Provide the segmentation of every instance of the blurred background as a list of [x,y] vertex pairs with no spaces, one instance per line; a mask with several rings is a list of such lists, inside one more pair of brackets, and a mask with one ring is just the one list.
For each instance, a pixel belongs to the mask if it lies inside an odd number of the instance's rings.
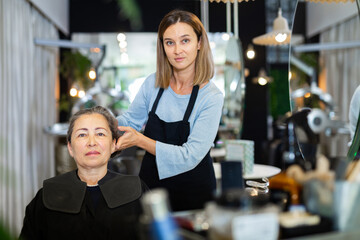
[[[281,154],[284,132],[284,119],[290,115],[305,109],[311,109],[298,117],[297,137],[305,159],[314,165],[314,159],[319,152],[330,159],[347,155],[352,136],[348,117],[351,98],[360,82],[360,70],[357,64],[360,59],[358,1],[252,0],[247,1],[161,0],[0,0],[0,112],[0,222],[9,233],[16,236],[21,228],[26,206],[41,186],[43,180],[72,169],[74,165],[67,153],[65,137],[69,118],[79,109],[99,105],[107,106],[117,116],[128,108],[145,78],[155,71],[157,30],[158,25],[165,14],[173,9],[181,9],[191,11],[201,19],[208,33],[217,72],[212,80],[224,94],[224,108],[217,138],[214,144],[213,159],[220,162],[225,156],[223,149],[225,140],[240,139],[254,141],[254,163],[282,168],[283,161]],[[141,157],[141,149],[135,149],[134,157]]]

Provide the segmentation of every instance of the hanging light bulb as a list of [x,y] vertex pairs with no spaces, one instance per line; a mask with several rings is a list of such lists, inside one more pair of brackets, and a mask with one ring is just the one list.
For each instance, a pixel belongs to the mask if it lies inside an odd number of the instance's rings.
[[282,11],[280,7],[279,9],[277,18],[274,20],[273,25],[273,29],[272,31],[268,33],[254,38],[252,41],[254,44],[263,45],[277,45],[288,44],[290,43],[290,39],[291,33],[288,24],[287,20],[283,17],[282,16]]
[[248,59],[254,59],[255,55],[255,52],[252,44],[249,44],[247,49],[246,54]]
[[78,94],[78,90],[74,87],[72,87],[69,92],[70,94],[70,96],[74,97]]
[[258,80],[258,84],[263,86],[267,84],[268,83],[267,79],[263,77],[259,77]]
[[280,43],[284,42],[286,40],[287,36],[287,34],[285,33],[279,33],[275,36],[275,40]]
[[91,80],[95,80],[96,78],[96,72],[93,68],[89,71],[88,75]]
[[253,83],[258,84],[262,86],[263,86],[269,83],[270,82],[272,82],[272,78],[268,76],[267,75],[265,69],[261,68],[259,72],[258,77],[253,78]]

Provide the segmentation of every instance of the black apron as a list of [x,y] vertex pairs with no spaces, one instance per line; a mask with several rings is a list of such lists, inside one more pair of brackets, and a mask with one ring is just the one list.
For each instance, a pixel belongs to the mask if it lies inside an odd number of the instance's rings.
[[[189,210],[194,209],[200,209],[204,207],[204,203],[213,199],[213,195],[216,187],[216,182],[213,165],[209,150],[205,157],[201,161],[194,169],[172,177],[160,180],[159,177],[154,155],[146,152],[143,159],[139,175],[150,189],[157,188],[164,188],[168,190],[170,204],[173,211]],[[157,96],[149,115],[147,123],[145,128],[144,135],[154,140],[166,143],[180,146],[187,141],[190,131],[190,125],[188,120],[193,108],[198,94],[199,86],[194,86],[191,95],[183,120],[175,122],[166,122],[160,119],[155,113],[159,101],[163,93],[164,89],[160,88]]]

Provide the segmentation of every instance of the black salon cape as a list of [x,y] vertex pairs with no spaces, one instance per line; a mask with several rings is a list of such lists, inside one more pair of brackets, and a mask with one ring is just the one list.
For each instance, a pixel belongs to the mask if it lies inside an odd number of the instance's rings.
[[20,238],[25,240],[58,239],[64,240],[75,239],[79,240],[100,239],[139,239],[139,217],[141,213],[141,206],[140,199],[142,193],[148,189],[137,176],[120,175],[116,173],[108,171],[105,177],[99,181],[100,192],[96,210],[94,207],[92,198],[86,184],[79,179],[76,170],[44,181],[43,188],[39,190],[35,197],[26,208],[26,212]]

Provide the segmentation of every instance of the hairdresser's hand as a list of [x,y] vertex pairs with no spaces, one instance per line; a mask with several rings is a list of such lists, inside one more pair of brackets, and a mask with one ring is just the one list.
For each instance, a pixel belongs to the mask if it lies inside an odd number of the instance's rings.
[[118,129],[123,132],[125,132],[123,134],[118,140],[116,144],[116,151],[122,150],[133,146],[137,146],[145,150],[154,155],[155,155],[155,153],[156,141],[153,140],[136,131],[136,130],[130,127],[118,126]]
[[135,146],[137,146],[138,138],[139,140],[139,135],[143,135],[130,127],[118,126],[118,130],[124,133],[122,135],[118,140],[116,146],[116,150],[123,150],[130,147]]

